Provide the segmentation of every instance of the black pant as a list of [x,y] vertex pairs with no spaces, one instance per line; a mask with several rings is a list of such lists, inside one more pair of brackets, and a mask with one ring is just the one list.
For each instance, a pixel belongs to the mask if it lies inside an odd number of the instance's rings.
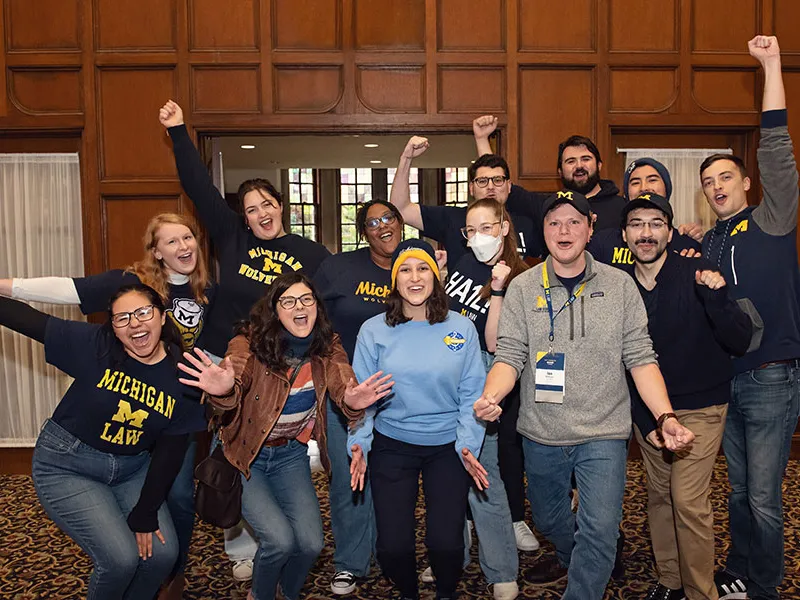
[[415,549],[415,511],[419,488],[419,477],[421,472],[425,499],[426,523],[426,543],[431,567],[436,578],[437,598],[454,598],[457,585],[462,573],[464,550],[463,532],[467,503],[467,497],[471,480],[455,451],[453,443],[434,446],[413,445],[384,436],[376,431],[369,458],[369,468],[377,528],[377,557],[383,571],[405,598],[418,598],[418,588]]
[[512,391],[507,395],[503,402],[503,412],[499,420],[498,433],[498,455],[500,474],[505,486],[510,510],[513,522],[523,521],[525,516],[524,460],[522,446],[522,437],[517,431],[517,423],[520,407],[520,387],[518,382]]

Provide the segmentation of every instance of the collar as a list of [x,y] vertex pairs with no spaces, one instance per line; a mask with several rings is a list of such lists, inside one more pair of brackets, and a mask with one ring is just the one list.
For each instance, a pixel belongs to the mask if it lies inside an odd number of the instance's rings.
[[169,274],[168,278],[170,285],[182,285],[188,283],[190,279],[189,276],[176,273],[172,273],[174,274]]
[[[584,250],[585,266],[584,276],[581,281],[577,282],[579,284],[590,281],[596,275],[595,266],[595,261],[591,254],[588,251]],[[551,275],[550,280],[550,288],[560,287],[564,287],[560,280],[556,274],[553,265],[552,256],[549,255],[542,264],[545,265],[548,271],[548,275]],[[539,284],[544,288],[543,282]]]

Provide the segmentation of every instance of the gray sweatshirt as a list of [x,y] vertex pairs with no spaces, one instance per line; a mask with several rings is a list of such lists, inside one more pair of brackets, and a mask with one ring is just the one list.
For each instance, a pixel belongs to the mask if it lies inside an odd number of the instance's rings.
[[542,279],[543,265],[548,269],[554,315],[570,296],[553,271],[552,257],[515,278],[508,287],[500,319],[495,360],[514,367],[521,382],[521,403],[517,428],[521,434],[538,443],[549,445],[574,445],[590,441],[609,439],[627,439],[631,431],[631,407],[625,372],[631,368],[657,362],[647,328],[647,313],[632,277],[623,271],[597,262],[585,251],[586,267],[583,282],[587,283],[581,295],[555,319],[553,350],[565,354],[566,374],[563,404],[535,402],[535,369],[537,352],[548,352],[550,323]]

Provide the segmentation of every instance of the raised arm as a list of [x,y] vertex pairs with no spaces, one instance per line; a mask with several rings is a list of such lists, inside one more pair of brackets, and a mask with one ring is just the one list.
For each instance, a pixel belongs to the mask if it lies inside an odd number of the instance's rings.
[[39,342],[44,344],[47,323],[51,316],[37,310],[22,302],[4,297],[0,297],[0,325],[1,325]]
[[181,184],[186,193],[197,209],[201,220],[214,241],[219,242],[242,226],[242,217],[232,210],[214,185],[208,170],[191,139],[185,126],[181,107],[170,99],[159,111],[159,121],[167,130],[172,140],[176,165]]
[[0,279],[0,295],[20,300],[42,302],[65,305],[75,305],[80,304],[80,299],[72,278],[66,277],[40,277],[36,278],[26,278]]
[[484,155],[493,153],[489,140],[490,135],[495,131],[498,123],[498,118],[492,115],[484,115],[473,120],[473,130],[474,138],[476,143],[477,153],[479,157]]
[[396,206],[401,213],[406,224],[419,230],[423,230],[423,225],[420,207],[411,201],[409,184],[411,167],[413,159],[423,154],[428,147],[428,141],[425,137],[413,136],[409,140],[401,155],[392,185],[390,202]]

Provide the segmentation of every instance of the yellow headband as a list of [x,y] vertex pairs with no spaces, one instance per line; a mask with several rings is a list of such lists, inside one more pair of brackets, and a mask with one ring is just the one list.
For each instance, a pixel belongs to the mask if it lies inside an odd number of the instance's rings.
[[432,256],[422,248],[411,247],[402,251],[392,265],[391,276],[391,286],[393,290],[395,287],[397,273],[401,265],[409,258],[416,258],[427,263],[436,275],[437,279],[441,279],[438,265]]

